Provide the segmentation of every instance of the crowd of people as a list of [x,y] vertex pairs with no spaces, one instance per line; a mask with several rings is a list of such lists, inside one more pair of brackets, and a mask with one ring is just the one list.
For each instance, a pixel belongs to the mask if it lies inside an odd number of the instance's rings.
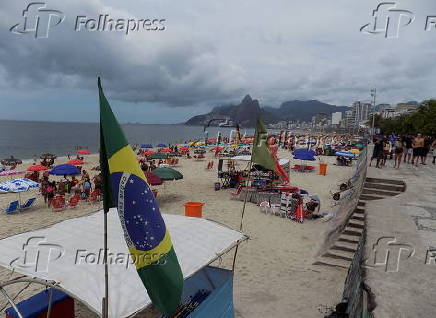
[[50,181],[48,173],[44,173],[40,181],[41,185],[40,190],[46,204],[50,207],[55,196],[61,196],[63,197],[67,195],[80,197],[81,200],[86,200],[90,197],[92,192],[96,193],[97,195],[101,195],[102,187],[102,179],[100,174],[95,175],[92,179],[92,182],[87,170],[82,170],[80,177],[72,176],[71,177],[65,176],[59,181],[51,180]]
[[400,169],[401,162],[414,165],[427,165],[428,156],[432,159],[432,164],[436,164],[436,139],[419,133],[415,136],[401,136],[393,133],[389,135],[374,137],[373,140],[374,145],[373,154],[371,158],[370,167],[373,160],[376,159],[376,167],[379,168],[385,167],[387,159],[394,159],[394,168]]

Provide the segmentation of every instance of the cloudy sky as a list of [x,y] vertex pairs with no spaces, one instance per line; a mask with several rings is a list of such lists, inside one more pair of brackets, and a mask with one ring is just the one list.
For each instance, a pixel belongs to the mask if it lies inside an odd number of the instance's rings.
[[[96,77],[100,74],[107,95],[119,117],[123,122],[162,123],[181,122],[194,115],[206,112],[216,105],[239,101],[246,93],[260,100],[262,106],[278,107],[282,101],[297,99],[316,99],[338,105],[349,105],[356,100],[369,101],[369,88],[376,87],[378,91],[378,102],[394,103],[409,100],[421,100],[436,96],[436,28],[425,30],[427,16],[436,16],[436,2],[432,0],[410,0],[396,1],[397,8],[413,12],[414,20],[410,25],[400,28],[399,38],[387,39],[382,34],[370,35],[358,31],[362,26],[373,21],[372,13],[381,1],[363,0],[308,1],[294,0],[220,0],[215,1],[193,0],[130,0],[125,3],[113,0],[48,0],[46,9],[59,10],[66,16],[63,22],[50,28],[48,38],[35,38],[34,33],[18,34],[9,31],[16,24],[23,25],[23,11],[31,1],[2,0],[0,8],[0,119],[26,119],[70,121],[98,121]],[[77,16],[84,16],[88,19],[98,19],[99,14],[106,14],[115,19],[165,19],[165,31],[138,30],[127,35],[123,32],[74,31]],[[51,24],[56,24],[56,17],[52,17]],[[41,26],[47,20],[40,18]]]

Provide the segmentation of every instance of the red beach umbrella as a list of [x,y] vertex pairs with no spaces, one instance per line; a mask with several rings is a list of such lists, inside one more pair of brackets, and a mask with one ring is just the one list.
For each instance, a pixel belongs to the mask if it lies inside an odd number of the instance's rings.
[[71,159],[73,160],[69,160],[67,163],[67,164],[76,165],[83,165],[86,163],[83,160],[79,159]]
[[145,151],[144,154],[145,156],[149,156],[153,154],[155,152],[151,151]]
[[164,148],[160,150],[160,152],[167,153],[171,153],[171,149],[169,148]]
[[90,153],[91,152],[85,149],[81,149],[77,151],[78,154],[89,155]]
[[212,148],[211,149],[211,150],[216,151],[220,151],[224,148],[220,146],[216,146]]
[[44,171],[49,169],[45,166],[41,165],[33,165],[29,167],[28,166],[27,171]]
[[145,175],[147,179],[149,184],[153,186],[157,185],[161,185],[163,182],[163,180],[157,175],[151,172],[144,172]]

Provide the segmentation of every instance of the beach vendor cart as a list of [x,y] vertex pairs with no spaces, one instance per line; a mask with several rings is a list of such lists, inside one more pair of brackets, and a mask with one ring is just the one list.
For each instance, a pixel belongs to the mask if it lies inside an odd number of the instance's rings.
[[[49,312],[51,317],[74,317],[74,300],[83,304],[98,316],[102,316],[102,299],[105,293],[103,255],[103,210],[89,216],[66,220],[46,228],[15,235],[0,240],[0,266],[23,275],[11,280],[0,282],[0,291],[10,306],[6,310],[7,317],[32,317]],[[206,219],[165,214],[163,216],[168,228],[179,260],[185,281],[181,304],[177,312],[185,317],[234,317],[233,308],[233,271],[209,265],[248,238],[242,233]],[[153,315],[150,299],[136,271],[125,242],[121,225],[116,209],[110,209],[107,218],[108,222],[109,274],[109,292],[108,317],[118,318],[129,317],[144,310],[150,313],[150,317],[163,318],[158,312]],[[6,292],[11,285],[23,283],[41,287],[39,292],[29,295],[29,290],[21,289],[13,293]],[[21,298],[13,300],[18,292]]]

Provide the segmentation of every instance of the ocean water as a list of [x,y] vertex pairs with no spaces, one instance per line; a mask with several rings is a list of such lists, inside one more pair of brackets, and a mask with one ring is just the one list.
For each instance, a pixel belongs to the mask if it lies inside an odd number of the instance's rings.
[[[0,120],[0,158],[5,158],[12,155],[17,158],[24,159],[32,158],[35,154],[38,158],[41,154],[46,152],[53,153],[59,156],[65,156],[68,154],[74,154],[77,147],[85,148],[93,152],[97,152],[99,148],[99,123],[71,123],[49,122],[15,121],[10,121]],[[122,126],[130,144],[139,144],[150,143],[155,146],[160,143],[169,144],[181,143],[190,140],[204,139],[205,135],[202,126],[139,124],[126,124]],[[232,128],[207,127],[208,137],[216,137],[219,130],[223,136],[229,136]],[[245,129],[241,128],[241,134],[245,132],[250,135],[254,134],[254,129]]]

